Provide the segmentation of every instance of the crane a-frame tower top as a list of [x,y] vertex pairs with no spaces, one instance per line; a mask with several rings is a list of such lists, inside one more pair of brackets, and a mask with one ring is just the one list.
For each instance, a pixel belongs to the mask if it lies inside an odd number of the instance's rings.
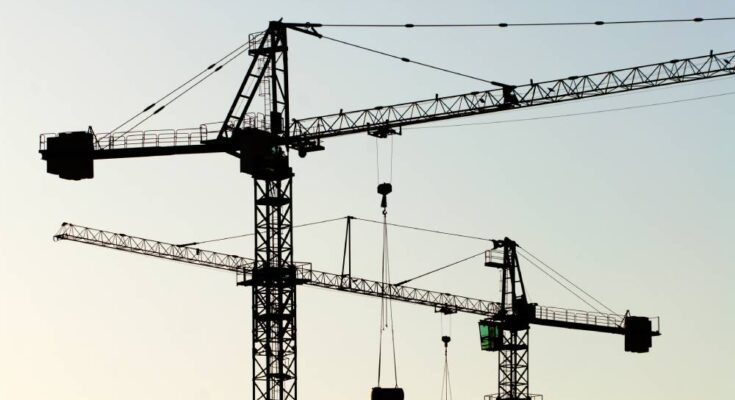
[[[265,31],[251,36],[249,51],[252,60],[220,129],[211,135],[207,129],[174,131],[169,133],[130,132],[95,135],[91,130],[41,135],[40,152],[47,165],[47,171],[64,179],[76,180],[93,178],[93,160],[204,153],[227,153],[240,159],[240,171],[252,175],[254,184],[255,236],[253,272],[245,284],[252,287],[253,357],[253,400],[296,400],[296,286],[303,281],[298,278],[293,258],[292,201],[292,170],[289,163],[289,152],[294,149],[301,156],[324,148],[321,140],[331,137],[364,132],[377,137],[388,137],[404,126],[547,104],[570,101],[718,77],[735,74],[734,52],[714,53],[699,57],[680,59],[599,73],[516,86],[493,82],[497,88],[450,96],[301,119],[292,119],[289,101],[288,47],[287,34],[289,30],[317,36],[319,24],[272,21]],[[262,108],[257,113],[255,104],[262,101]]]

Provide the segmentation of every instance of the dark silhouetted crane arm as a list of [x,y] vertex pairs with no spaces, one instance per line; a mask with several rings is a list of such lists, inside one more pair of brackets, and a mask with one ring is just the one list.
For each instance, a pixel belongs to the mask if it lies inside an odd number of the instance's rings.
[[[299,262],[295,264],[297,279],[307,285],[381,298],[389,297],[394,300],[433,307],[436,311],[462,312],[492,318],[500,311],[500,304],[496,302],[417,288],[382,283],[378,281],[313,270],[310,263]],[[66,223],[63,223],[53,240],[66,240],[78,242],[202,266],[234,272],[238,275],[238,282],[243,282],[252,278],[253,260],[248,258],[163,242]],[[625,316],[534,305],[535,310],[531,322],[533,324],[617,334],[625,334]],[[651,319],[654,335],[658,335],[658,318]]]
[[398,127],[527,107],[564,102],[713,78],[735,74],[735,52],[731,51],[691,58],[664,62],[587,75],[577,76],[516,86],[494,83],[498,88],[493,90],[479,91],[457,95],[377,107],[297,120],[291,123],[291,139],[297,143],[301,140],[326,138],[360,132],[387,131]]
[[[383,137],[396,132],[400,127],[542,105],[564,102],[721,77],[735,75],[735,50],[680,60],[675,60],[600,73],[565,78],[516,86],[497,83],[498,89],[473,92],[445,97],[436,96],[429,99],[293,120],[289,125],[289,135],[285,139],[289,147],[307,151],[314,148],[321,148],[319,141],[326,138],[364,132]],[[235,155],[240,149],[226,137],[217,137],[221,128],[203,125],[199,128],[172,130],[155,130],[95,136],[89,152],[92,159],[126,158],[167,155],[225,152]],[[40,152],[45,160],[49,159],[47,144],[49,138],[58,136],[54,133],[40,135]],[[265,124],[262,116],[252,115],[243,124],[258,129]]]

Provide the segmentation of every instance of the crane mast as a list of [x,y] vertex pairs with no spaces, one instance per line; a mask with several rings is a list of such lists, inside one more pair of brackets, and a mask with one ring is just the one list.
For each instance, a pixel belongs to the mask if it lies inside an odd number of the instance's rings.
[[[242,86],[255,77],[256,81],[250,92],[238,94],[223,128],[236,117],[233,112],[242,100],[246,101],[244,108],[232,127],[232,136],[238,140],[243,156],[241,160],[241,171],[251,175],[254,183],[255,258],[252,277],[238,284],[252,286],[252,358],[253,400],[295,400],[297,396],[296,361],[297,354],[296,317],[296,277],[293,263],[292,206],[292,180],[293,174],[288,162],[288,153],[278,144],[285,133],[281,124],[283,114],[288,116],[287,47],[285,27],[271,23],[257,49],[251,50],[254,57]],[[265,88],[266,115],[270,116],[269,124],[262,127],[243,125],[243,118],[247,113],[255,92],[260,87]],[[253,69],[258,69],[257,75],[252,75]]]
[[[499,400],[527,400],[531,398],[529,391],[529,329],[531,321],[535,313],[535,305],[529,305],[526,295],[517,254],[517,242],[507,238],[494,241],[494,249],[486,253],[485,266],[496,268],[501,270],[501,299],[499,312],[489,319],[491,326],[500,334],[495,337],[499,343],[493,350],[498,351],[498,392],[495,398]],[[502,254],[498,255],[496,250],[502,250]]]
[[[251,36],[249,53],[253,58],[220,130],[213,136],[204,124],[200,129],[159,132],[144,131],[98,136],[92,130],[46,134],[41,135],[39,152],[47,163],[47,172],[69,180],[91,179],[94,175],[94,160],[187,154],[226,153],[240,158],[240,171],[252,176],[254,188],[255,245],[251,274],[242,274],[239,284],[252,287],[253,400],[296,400],[297,394],[296,286],[304,281],[293,259],[293,172],[289,164],[289,150],[296,150],[301,157],[323,148],[322,139],[363,132],[376,137],[385,137],[398,132],[404,126],[582,99],[726,76],[735,75],[735,52],[718,53],[593,74],[516,86],[493,82],[498,88],[430,99],[300,119],[292,119],[289,104],[287,30],[293,30],[321,38],[315,29],[319,24],[301,24],[272,21],[266,31]],[[539,307],[532,310],[529,322],[563,327],[624,333],[623,323],[604,327],[556,318],[556,314],[551,318],[539,317],[544,310]],[[509,297],[500,302],[501,309],[510,316],[523,311],[517,307],[525,298],[523,291],[514,293],[516,267],[507,269]],[[520,376],[508,376],[506,399],[525,397],[527,385]],[[518,368],[524,361],[520,352],[524,342],[524,329],[508,332],[508,340],[518,349],[512,355]],[[254,112],[257,97],[263,104],[263,113]],[[508,243],[503,242],[503,249],[510,252]]]

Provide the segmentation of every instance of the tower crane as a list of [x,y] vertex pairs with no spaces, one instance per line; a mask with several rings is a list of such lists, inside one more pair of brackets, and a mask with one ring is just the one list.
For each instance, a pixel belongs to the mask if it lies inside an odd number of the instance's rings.
[[[127,132],[96,135],[92,130],[43,134],[40,138],[40,152],[47,165],[47,172],[69,180],[93,179],[94,160],[205,153],[227,153],[240,159],[240,171],[252,176],[254,185],[255,233],[253,269],[243,284],[252,287],[253,400],[295,400],[297,396],[296,286],[301,283],[293,259],[292,204],[292,169],[289,163],[289,151],[294,150],[302,157],[313,151],[324,150],[322,139],[363,132],[381,139],[399,133],[404,126],[582,99],[726,76],[735,74],[734,52],[714,53],[698,57],[680,59],[587,75],[576,75],[561,79],[515,86],[493,82],[497,88],[443,97],[437,95],[430,99],[300,119],[292,118],[289,100],[288,48],[287,33],[293,31],[319,37],[320,24],[271,21],[265,31],[250,35],[249,50],[252,60],[220,129],[210,133],[205,124],[198,130],[185,129],[168,132]],[[156,114],[165,107],[153,104],[144,110]],[[256,112],[256,104],[261,102],[262,112]]]
[[[659,319],[638,316],[610,314],[544,306],[528,302],[516,251],[518,246],[515,241],[507,238],[500,240],[492,240],[493,247],[485,252],[484,266],[501,270],[501,301],[497,302],[371,280],[352,276],[350,269],[345,275],[314,270],[309,262],[294,262],[294,278],[306,285],[433,307],[436,312],[448,314],[460,312],[483,316],[479,323],[481,350],[498,352],[498,393],[490,396],[488,400],[529,400],[534,396],[529,393],[529,329],[531,324],[623,335],[625,352],[647,353],[652,345],[652,336],[660,336]],[[255,260],[240,256],[226,254],[96,229],[63,222],[53,240],[66,240],[233,272],[237,273],[237,285],[245,285],[257,271]]]

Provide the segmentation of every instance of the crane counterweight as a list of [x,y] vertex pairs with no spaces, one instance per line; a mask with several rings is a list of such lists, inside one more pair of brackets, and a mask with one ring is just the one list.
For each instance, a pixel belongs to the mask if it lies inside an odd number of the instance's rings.
[[92,179],[94,176],[93,161],[94,143],[94,136],[91,132],[81,131],[74,131],[72,132],[64,132],[47,139],[45,152],[42,154],[47,163],[47,173],[58,175],[61,179],[72,180]]

